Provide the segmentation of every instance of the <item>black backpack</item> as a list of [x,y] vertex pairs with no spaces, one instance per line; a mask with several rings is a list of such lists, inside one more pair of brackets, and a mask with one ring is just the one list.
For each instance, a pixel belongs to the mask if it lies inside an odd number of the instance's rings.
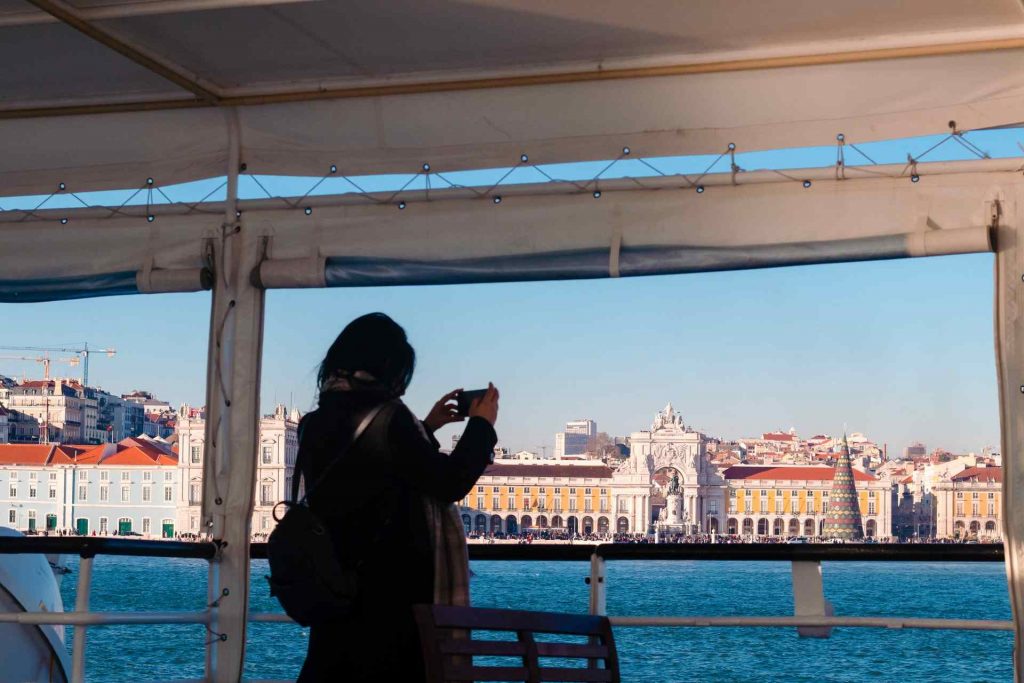
[[333,621],[351,614],[359,590],[356,570],[344,568],[338,561],[328,529],[310,508],[308,502],[309,496],[325,479],[334,466],[356,442],[387,403],[374,407],[360,422],[349,446],[335,457],[301,499],[298,499],[299,482],[302,475],[301,463],[297,461],[292,483],[291,500],[279,503],[287,508],[283,517],[277,520],[275,507],[275,519],[278,523],[268,540],[267,551],[271,574],[267,578],[271,595],[277,598],[287,615],[302,626]]

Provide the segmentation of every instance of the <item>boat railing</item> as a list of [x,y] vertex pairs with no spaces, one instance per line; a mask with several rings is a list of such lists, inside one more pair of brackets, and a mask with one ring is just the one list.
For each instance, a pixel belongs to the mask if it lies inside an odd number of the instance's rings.
[[[589,570],[583,578],[589,589],[589,613],[609,616],[614,627],[794,627],[802,637],[828,638],[833,627],[906,628],[993,631],[1013,631],[1013,621],[1003,620],[834,615],[824,594],[821,562],[1004,562],[1004,550],[1002,544],[819,544],[699,543],[667,544],[625,543],[619,544],[470,544],[470,560],[588,562]],[[762,616],[679,616],[607,615],[608,562],[633,561],[770,561],[791,563],[794,610],[792,615]],[[92,537],[0,537],[0,554],[80,555],[74,610],[61,613],[43,612],[0,613],[0,623],[73,626],[72,683],[84,681],[87,627],[104,625],[201,624],[215,634],[220,596],[213,596],[203,611],[90,611],[89,606],[93,559],[98,555],[197,559],[208,561],[212,573],[221,546],[212,541],[191,542]],[[290,622],[284,613],[250,613],[250,622]],[[266,559],[266,543],[250,544],[251,559]]]

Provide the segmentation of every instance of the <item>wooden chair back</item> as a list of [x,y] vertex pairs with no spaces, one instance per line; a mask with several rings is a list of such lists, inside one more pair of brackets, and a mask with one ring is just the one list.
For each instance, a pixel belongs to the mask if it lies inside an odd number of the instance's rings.
[[[528,683],[551,681],[620,683],[619,664],[609,619],[602,616],[432,605],[416,605],[414,609],[429,683],[442,683],[468,681],[521,681]],[[476,639],[482,632],[504,635],[507,639]],[[492,658],[492,662],[480,661],[480,658]]]

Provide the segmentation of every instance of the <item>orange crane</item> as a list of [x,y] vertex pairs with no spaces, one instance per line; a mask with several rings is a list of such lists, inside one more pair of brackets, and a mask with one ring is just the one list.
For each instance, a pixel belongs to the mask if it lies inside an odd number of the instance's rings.
[[[50,367],[53,362],[65,363],[72,367],[78,365],[82,360],[76,356],[65,358],[51,358],[45,354],[43,356],[37,357],[15,356],[0,356],[0,360],[12,360],[31,361],[41,363],[44,368],[44,378],[47,382],[50,378]],[[40,428],[40,443],[49,443],[50,439],[49,426],[49,386],[44,391],[44,409],[43,422]]]

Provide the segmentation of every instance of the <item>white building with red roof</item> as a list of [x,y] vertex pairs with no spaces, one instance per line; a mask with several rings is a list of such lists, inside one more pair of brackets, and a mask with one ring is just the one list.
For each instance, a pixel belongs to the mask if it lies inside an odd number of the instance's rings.
[[998,466],[987,466],[982,462],[947,476],[933,487],[935,501],[936,533],[939,537],[975,540],[996,540],[1002,537],[1002,492],[1003,468]]
[[0,444],[4,444],[9,443],[9,411],[0,403]]

